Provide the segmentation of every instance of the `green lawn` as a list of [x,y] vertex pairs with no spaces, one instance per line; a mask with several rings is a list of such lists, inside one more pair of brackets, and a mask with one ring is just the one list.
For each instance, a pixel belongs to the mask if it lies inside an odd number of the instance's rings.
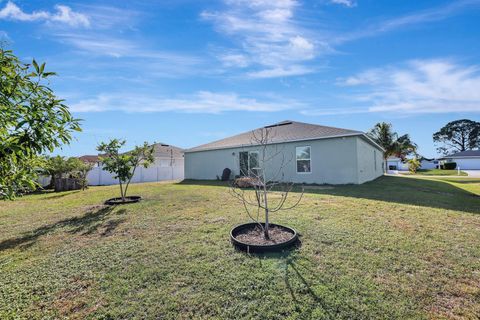
[[274,215],[273,220],[296,228],[301,235],[301,246],[296,250],[281,254],[249,255],[233,250],[227,235],[232,226],[247,220],[239,204],[232,199],[226,187],[219,183],[186,182],[178,184],[153,183],[132,185],[130,193],[142,195],[146,201],[125,206],[105,207],[101,205],[104,200],[117,195],[117,187],[93,187],[86,191],[29,195],[14,202],[0,203],[0,319],[47,319],[51,318],[90,319],[425,319],[477,319],[480,310],[480,180],[452,178],[437,179],[387,176],[365,185],[309,189],[301,205],[293,210]]
[[[459,176],[458,171],[459,170],[451,170],[433,169],[421,169],[417,171],[416,175],[435,176]],[[460,171],[460,176],[467,176],[467,172]],[[410,174],[409,172],[405,172],[405,174]]]

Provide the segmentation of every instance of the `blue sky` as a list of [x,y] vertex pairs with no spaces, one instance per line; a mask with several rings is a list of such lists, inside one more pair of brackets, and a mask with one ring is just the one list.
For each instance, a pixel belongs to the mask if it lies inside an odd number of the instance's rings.
[[64,155],[94,154],[97,143],[112,137],[126,138],[130,146],[144,141],[168,143],[182,147],[190,147],[286,119],[366,131],[379,121],[391,122],[399,134],[409,133],[419,145],[421,154],[430,157],[436,154],[431,135],[449,121],[464,118],[480,121],[480,0],[456,1],[295,0],[145,1],[0,1],[0,36],[26,63],[33,58],[47,63],[47,69],[60,75],[50,82],[56,93],[65,100],[76,116],[83,119],[83,132],[76,135],[76,140],[57,152]]

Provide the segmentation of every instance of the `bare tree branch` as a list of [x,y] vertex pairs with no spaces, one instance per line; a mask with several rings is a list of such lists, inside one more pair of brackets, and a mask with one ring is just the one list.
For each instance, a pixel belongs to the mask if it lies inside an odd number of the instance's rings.
[[[293,159],[293,154],[287,159],[285,152],[285,147],[271,142],[274,136],[273,128],[263,128],[252,132],[251,144],[248,149],[239,153],[238,158],[239,160],[240,174],[246,175],[245,179],[253,190],[247,192],[234,181],[230,186],[231,194],[242,203],[248,216],[262,228],[265,238],[269,239],[269,227],[270,213],[285,210],[292,209],[298,205],[303,198],[304,188],[298,199],[290,206],[284,207],[295,184],[284,182],[284,172],[285,168]],[[260,211],[263,211],[265,219],[264,226],[259,221]],[[251,154],[257,154],[254,158],[256,167],[249,167],[252,165]],[[255,207],[258,215],[254,218],[250,207]],[[242,152],[248,152],[247,159],[243,158]],[[259,150],[252,151],[252,146],[257,146]]]

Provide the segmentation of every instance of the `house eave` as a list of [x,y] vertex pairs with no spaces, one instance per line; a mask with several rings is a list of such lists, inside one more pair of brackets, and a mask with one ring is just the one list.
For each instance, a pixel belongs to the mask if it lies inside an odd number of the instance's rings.
[[[363,133],[361,132],[353,132],[355,133],[347,134],[337,135],[317,137],[298,139],[287,140],[270,143],[268,145],[273,145],[286,143],[297,142],[307,141],[320,140],[337,138],[350,137],[359,136],[363,136],[378,148],[383,151],[385,150],[377,144]],[[220,150],[238,148],[254,147],[262,144],[242,144],[240,145],[235,145],[222,147],[204,148],[197,150],[194,148],[184,150],[184,153],[190,153],[207,151]]]

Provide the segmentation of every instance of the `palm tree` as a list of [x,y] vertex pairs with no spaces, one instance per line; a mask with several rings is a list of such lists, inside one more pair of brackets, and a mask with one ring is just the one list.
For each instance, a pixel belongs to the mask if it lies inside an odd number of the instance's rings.
[[411,141],[410,136],[407,134],[400,136],[392,130],[392,124],[383,122],[377,124],[366,134],[371,138],[378,144],[384,148],[384,171],[387,172],[387,161],[388,157],[393,156],[399,157],[403,161],[408,155],[412,154],[416,154],[417,145]]

